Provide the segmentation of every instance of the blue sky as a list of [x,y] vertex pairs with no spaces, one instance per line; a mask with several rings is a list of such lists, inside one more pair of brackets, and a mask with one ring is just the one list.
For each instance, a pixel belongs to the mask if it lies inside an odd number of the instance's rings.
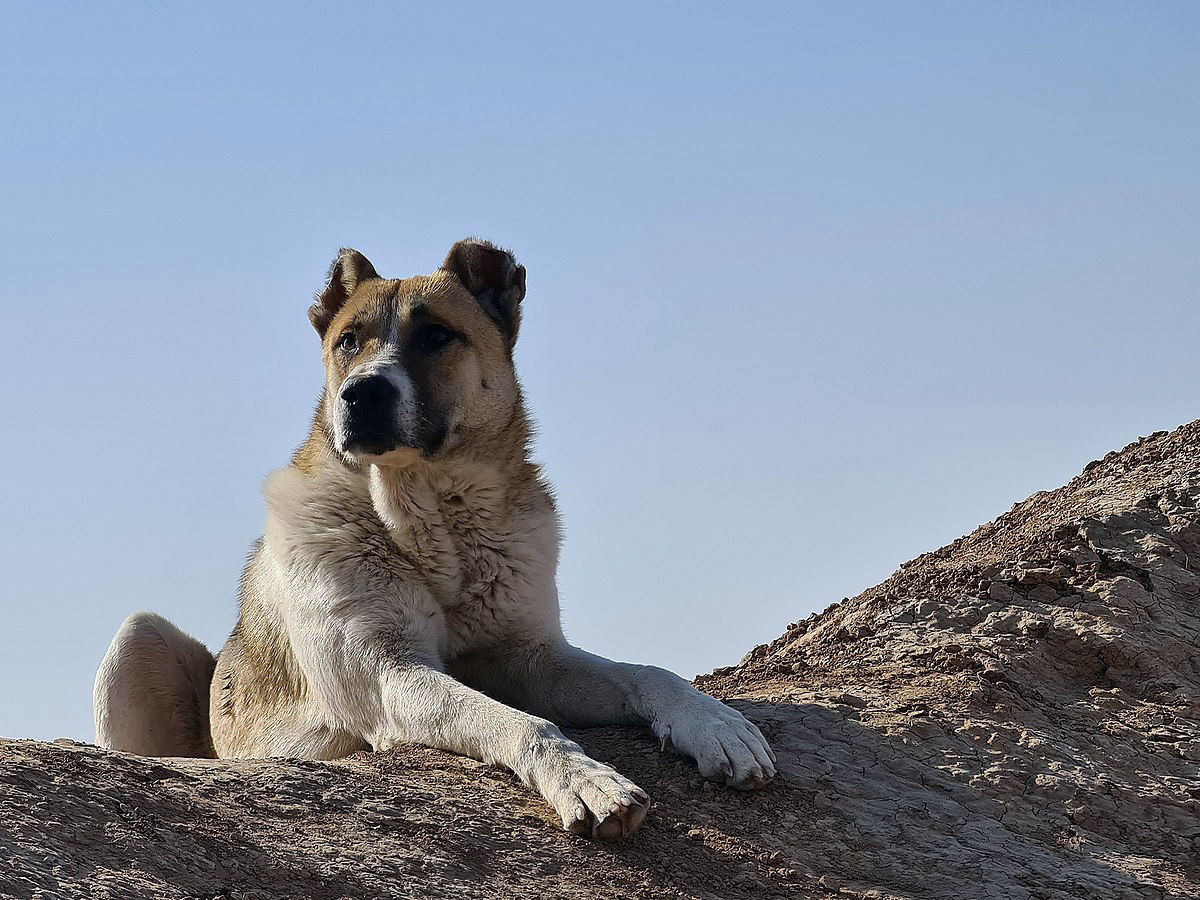
[[512,247],[530,274],[518,363],[540,431],[537,453],[557,487],[567,532],[560,581],[569,636],[592,651],[694,673],[729,663],[797,619],[883,579],[903,560],[951,541],[1036,490],[1054,488],[1112,447],[1199,416],[1200,8],[1193,4],[627,4],[413,7],[394,4],[137,6],[9,5],[0,39],[0,220],[7,439],[0,443],[0,736],[91,738],[91,677],[119,621],[134,609],[156,609],[218,649],[235,620],[237,574],[262,522],[261,480],[301,442],[323,380],[318,343],[304,312],[338,246],[354,245],[391,277],[433,270],[455,239],[474,233]]

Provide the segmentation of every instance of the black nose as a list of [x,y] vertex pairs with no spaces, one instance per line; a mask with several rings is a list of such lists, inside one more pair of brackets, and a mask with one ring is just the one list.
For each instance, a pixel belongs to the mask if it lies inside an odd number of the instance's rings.
[[371,375],[351,382],[344,386],[340,394],[341,399],[355,412],[369,412],[393,405],[398,395],[398,390],[389,379],[381,375]]

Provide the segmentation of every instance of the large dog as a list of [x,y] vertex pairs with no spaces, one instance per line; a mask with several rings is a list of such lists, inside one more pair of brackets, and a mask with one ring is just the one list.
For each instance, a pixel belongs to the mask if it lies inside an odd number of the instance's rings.
[[528,454],[530,429],[512,359],[527,279],[512,254],[480,240],[459,241],[435,274],[398,280],[381,278],[362,253],[343,249],[309,315],[322,340],[327,384],[308,438],[289,464],[266,481],[267,525],[242,578],[239,621],[218,657],[158,615],[138,612],[121,626],[97,674],[94,695],[97,741],[102,746],[151,756],[290,757],[326,759],[408,743],[440,748],[509,768],[546,798],[569,831],[611,840],[634,831],[645,816],[648,794],[611,768],[590,758],[556,727],[641,723],[696,762],[703,776],[742,789],[759,787],[774,778],[774,756],[759,730],[742,715],[661,668],[612,662],[570,646],[562,634],[556,583],[560,525],[550,491]]

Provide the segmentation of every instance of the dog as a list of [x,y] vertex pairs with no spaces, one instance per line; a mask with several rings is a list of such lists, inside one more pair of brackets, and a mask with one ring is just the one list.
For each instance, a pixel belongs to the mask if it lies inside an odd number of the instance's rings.
[[511,253],[483,240],[457,242],[432,275],[385,280],[357,250],[341,250],[308,316],[322,340],[326,384],[307,439],[287,466],[266,479],[266,532],[254,548],[241,580],[239,621],[216,659],[203,645],[154,613],[136,613],[123,623],[98,670],[93,694],[98,745],[148,756],[339,758],[354,752],[418,743],[508,768],[545,798],[570,832],[612,841],[636,830],[648,810],[648,793],[565,737],[558,726],[647,725],[662,742],[694,760],[702,776],[742,790],[762,787],[775,776],[775,756],[758,728],[739,713],[662,668],[609,661],[568,644],[562,632],[556,577],[561,528],[550,488],[529,456],[531,427],[513,362],[527,275]]

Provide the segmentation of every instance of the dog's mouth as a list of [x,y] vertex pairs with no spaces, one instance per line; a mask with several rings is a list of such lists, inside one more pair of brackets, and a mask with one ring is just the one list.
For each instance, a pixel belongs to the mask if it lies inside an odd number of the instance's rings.
[[382,435],[370,435],[364,436],[348,435],[339,450],[344,453],[356,456],[383,456],[404,445],[398,440]]
[[395,466],[406,466],[424,457],[424,455],[420,449],[401,445],[397,445],[391,449],[385,450],[374,448],[370,450],[361,449],[348,451],[346,455],[360,465]]
[[433,455],[437,447],[430,447],[427,443],[397,435],[376,433],[361,434],[351,431],[337,448],[339,452],[361,464],[393,465],[406,464],[418,458],[427,458]]
[[406,435],[359,431],[352,428],[346,435],[342,446],[337,448],[342,452],[357,458],[382,457],[401,453],[410,455],[416,453],[428,458],[436,455],[446,444],[447,433],[445,428],[440,428],[427,435]]

